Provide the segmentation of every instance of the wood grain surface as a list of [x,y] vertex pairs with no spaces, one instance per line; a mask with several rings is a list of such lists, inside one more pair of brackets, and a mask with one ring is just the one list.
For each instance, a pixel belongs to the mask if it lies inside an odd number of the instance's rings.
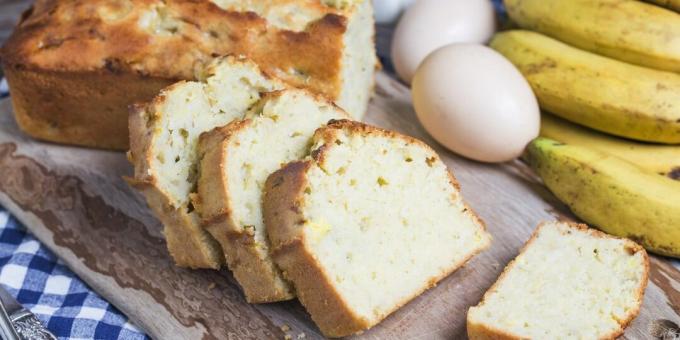
[[[229,271],[189,270],[174,267],[166,250],[159,222],[153,217],[140,195],[128,187],[121,177],[132,173],[123,153],[98,151],[39,142],[26,137],[18,129],[12,115],[10,100],[0,100],[0,204],[6,207],[90,286],[120,309],[155,339],[281,339],[290,334],[294,340],[302,332],[310,339],[322,337],[302,307],[295,301],[265,305],[248,305],[235,282]],[[367,122],[395,130],[424,140],[435,147],[462,185],[464,197],[485,222],[494,239],[491,247],[438,285],[396,312],[378,326],[358,337],[364,339],[465,339],[465,311],[478,302],[484,292],[495,280],[505,264],[512,259],[540,221],[572,218],[567,209],[544,188],[528,168],[519,161],[498,165],[484,165],[460,158],[442,149],[427,136],[417,122],[410,101],[409,89],[382,72],[378,77],[377,95],[371,103]],[[652,256],[652,270],[642,312],[625,333],[624,339],[650,339],[649,325],[656,320],[667,319],[680,324],[680,274],[667,259]],[[26,1],[0,1],[0,39],[6,36],[18,12],[26,6]]]

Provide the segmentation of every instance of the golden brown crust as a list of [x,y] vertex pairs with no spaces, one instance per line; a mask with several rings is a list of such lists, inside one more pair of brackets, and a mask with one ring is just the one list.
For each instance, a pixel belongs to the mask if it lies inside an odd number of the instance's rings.
[[182,208],[176,209],[172,207],[167,198],[151,184],[140,189],[146,198],[149,205],[164,226],[164,235],[167,243],[167,247],[177,266],[195,269],[203,268],[220,269],[224,261],[220,245],[210,237],[206,237],[205,233],[196,214],[192,214]]
[[12,101],[17,122],[23,131],[35,138],[50,141],[107,149],[127,149],[128,139],[126,114],[128,104],[137,101],[147,101],[154,97],[161,89],[173,83],[174,79],[150,77],[142,77],[132,74],[115,74],[107,72],[60,72],[27,70],[20,67],[4,67],[5,75],[11,85]]
[[[39,0],[25,15],[10,38],[0,50],[0,57],[6,71],[21,125],[28,133],[41,139],[103,148],[126,149],[128,140],[126,130],[127,106],[137,101],[148,100],[160,89],[178,79],[194,79],[201,69],[216,56],[232,54],[246,56],[257,62],[266,71],[297,87],[305,87],[332,99],[337,99],[342,88],[342,58],[347,21],[353,10],[343,11],[323,6],[320,1],[310,0],[308,4],[324,15],[299,32],[276,28],[254,13],[226,11],[207,0],[75,0],[71,1]],[[167,25],[152,23],[150,28],[141,27],[140,22],[150,21],[144,16],[158,10],[159,21],[169,19]],[[51,98],[51,101],[39,101],[36,97]]]
[[151,182],[150,164],[149,160],[150,156],[147,153],[151,146],[153,138],[153,132],[146,127],[150,119],[148,107],[152,105],[150,104],[134,104],[129,107],[128,129],[130,136],[130,148],[127,154],[128,161],[132,164],[135,172],[134,175],[135,182]]
[[475,323],[468,320],[467,325],[467,331],[469,340],[524,340],[524,338],[519,337],[515,335],[508,333],[503,330],[498,329],[485,325]]
[[416,138],[407,135],[401,134],[395,131],[384,129],[364,123],[352,120],[344,119],[330,120],[327,125],[317,130],[315,135],[315,139],[322,140],[327,143],[331,144],[335,139],[335,132],[338,130],[345,130],[364,135],[375,135],[403,140],[407,144],[414,144],[430,151],[435,159],[432,161],[437,161],[441,159],[434,150],[426,143]]
[[[578,230],[585,231],[594,237],[612,239],[621,239],[626,241],[628,250],[633,254],[638,252],[642,252],[645,266],[642,283],[638,290],[636,295],[639,302],[634,310],[630,311],[627,318],[619,321],[620,328],[612,333],[604,336],[599,339],[604,340],[612,340],[616,339],[624,333],[625,329],[635,318],[639,313],[642,303],[644,292],[648,283],[649,267],[649,262],[648,255],[644,248],[638,244],[628,239],[613,236],[589,227],[586,224],[561,222],[566,224],[570,227]],[[470,319],[468,312],[467,325],[467,332],[470,340],[518,340],[523,338],[515,334],[487,325],[476,323]],[[518,254],[504,269],[496,281],[485,293],[477,307],[485,303],[487,297],[494,292],[505,277],[514,267],[517,258],[524,253],[527,249],[536,239],[542,227],[551,222],[541,222],[532,234],[528,241],[523,245]]]
[[[280,170],[269,176],[265,186],[264,209],[265,226],[272,245],[272,255],[286,277],[295,284],[296,292],[301,302],[305,306],[324,335],[331,337],[339,337],[351,335],[369,328],[381,320],[373,322],[355,314],[334,287],[331,277],[322,267],[307,248],[301,225],[305,223],[302,211],[304,200],[304,191],[307,185],[306,173],[313,166],[322,166],[326,155],[335,144],[337,133],[341,130],[346,130],[352,133],[373,134],[404,140],[405,143],[413,143],[431,150],[425,143],[414,138],[361,123],[347,120],[333,120],[315,133],[315,140],[323,140],[324,144],[313,152],[310,160],[289,163]],[[393,311],[399,308],[426,290],[435,286],[437,282],[446,277],[488,246],[489,242],[454,265],[439,276],[433,278],[418,291],[400,301]],[[468,208],[470,216],[484,229],[482,221]],[[449,173],[452,185],[458,185],[453,176]]]
[[153,156],[152,152],[153,131],[146,126],[154,119],[158,118],[152,115],[156,112],[153,108],[163,100],[163,93],[148,105],[136,105],[131,108],[129,123],[129,127],[131,138],[131,148],[128,156],[135,169],[135,175],[133,180],[129,180],[130,184],[140,190],[146,198],[148,204],[164,225],[164,231],[169,251],[178,266],[192,268],[206,268],[219,269],[224,261],[221,249],[218,243],[206,234],[202,228],[196,214],[189,211],[187,207],[174,205],[167,194],[156,185],[156,180],[150,168]]
[[[247,56],[271,71],[298,68],[306,73],[315,75],[312,88],[325,88],[328,96],[335,95],[339,74],[342,37],[347,27],[346,13],[317,4],[326,14],[310,24],[305,31],[296,32],[269,26],[266,20],[251,12],[238,12],[223,10],[210,1],[172,0],[168,1],[150,0],[127,1],[81,0],[68,1],[44,0],[37,2],[23,19],[1,50],[3,63],[37,71],[84,72],[106,70],[113,73],[132,73],[144,76],[178,79],[193,79],[197,71],[217,56],[230,54]],[[140,26],[147,13],[152,13],[158,9],[158,20],[168,20],[170,27],[152,23],[150,28]],[[304,80],[288,74],[290,82],[305,87]],[[189,54],[186,46],[193,46]]]
[[306,179],[305,175],[308,169],[314,165],[311,161],[295,161],[285,165],[280,169],[273,173],[267,178],[263,194],[263,215],[268,237],[272,246],[272,253],[276,253],[276,248],[287,245],[288,240],[294,239],[302,237],[298,226],[305,222],[301,212],[302,204],[302,193],[306,186]]
[[203,225],[221,245],[226,257],[227,264],[234,274],[244,291],[247,301],[251,303],[265,303],[292,299],[294,295],[288,284],[276,279],[281,277],[278,268],[262,260],[262,255],[258,250],[254,235],[245,230],[241,230],[230,217],[232,209],[231,199],[229,194],[228,179],[224,170],[227,165],[227,148],[232,138],[237,138],[239,132],[246,128],[252,121],[247,119],[234,121],[226,126],[217,128],[201,135],[198,148],[200,157],[200,164],[198,184],[198,201],[195,205],[203,221]]
[[[200,215],[204,225],[209,228],[210,225],[224,223],[227,218],[231,215],[231,208],[232,204],[228,195],[228,184],[227,177],[224,176],[227,157],[226,151],[230,137],[238,133],[251,124],[251,120],[241,120],[237,119],[224,126],[205,132],[200,135],[198,144],[199,162],[197,193],[198,200],[194,200],[194,204]],[[237,229],[228,227],[228,230]]]

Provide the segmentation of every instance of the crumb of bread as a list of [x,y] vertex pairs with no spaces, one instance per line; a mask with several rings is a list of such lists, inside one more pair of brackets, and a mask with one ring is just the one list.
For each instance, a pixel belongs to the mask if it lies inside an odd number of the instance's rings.
[[[255,104],[246,117],[227,126],[218,128],[203,136],[199,145],[201,156],[198,190],[201,201],[214,202],[199,208],[200,213],[205,220],[218,220],[225,210],[231,212],[220,222],[214,223],[206,228],[222,245],[227,257],[227,262],[244,291],[249,302],[270,302],[291,299],[294,291],[275,264],[270,254],[262,207],[263,188],[269,175],[279,169],[281,165],[304,158],[308,151],[311,140],[316,130],[324,126],[328,121],[349,118],[348,114],[324,98],[299,89],[288,89],[262,95],[262,100]],[[241,235],[240,240],[248,238],[249,242],[235,242],[225,235]],[[240,265],[240,263],[251,263],[254,265]]]
[[581,225],[555,222],[541,225],[516,259],[508,265],[496,283],[485,295],[481,303],[468,311],[468,331],[471,339],[488,338],[481,334],[498,331],[516,338],[547,339],[612,339],[623,332],[623,327],[636,316],[642,302],[642,295],[647,282],[648,260],[643,248],[629,240],[614,238]]
[[268,237],[271,241],[273,257],[289,280],[294,283],[299,298],[326,337],[338,337],[355,334],[376,324],[405,303],[432,286],[489,245],[491,238],[480,221],[462,200],[458,187],[446,166],[431,148],[415,139],[356,122],[334,121],[315,133],[310,154],[304,161],[291,163],[269,177],[264,203]]

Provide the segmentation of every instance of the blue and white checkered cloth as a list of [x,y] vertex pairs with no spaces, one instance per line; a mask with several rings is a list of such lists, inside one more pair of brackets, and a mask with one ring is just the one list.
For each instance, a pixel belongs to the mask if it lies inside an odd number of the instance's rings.
[[[25,307],[31,310],[51,332],[60,339],[149,339],[144,333],[128,321],[127,317],[93,291],[62,263],[58,258],[31,235],[27,233],[26,229],[0,205],[0,285],[8,291]],[[5,79],[0,79],[0,98],[7,97],[9,92]]]
[[24,306],[32,311],[48,329],[60,339],[149,339],[146,335],[132,324],[128,320],[122,313],[94,292],[72,272],[51,252],[30,235],[22,225],[0,206],[0,284]]

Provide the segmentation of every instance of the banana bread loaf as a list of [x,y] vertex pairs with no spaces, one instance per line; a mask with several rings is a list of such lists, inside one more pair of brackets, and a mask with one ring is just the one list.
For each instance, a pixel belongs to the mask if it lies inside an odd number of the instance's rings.
[[25,132],[43,140],[110,149],[128,149],[127,108],[132,103],[150,100],[163,88],[179,80],[193,80],[213,57],[228,54],[249,56],[267,72],[297,87],[305,87],[334,101],[358,119],[363,115],[373,87],[373,77],[377,63],[373,41],[374,30],[371,1],[349,0],[37,0],[31,9],[25,12],[15,31],[0,51],[3,67],[8,80],[17,121]]

